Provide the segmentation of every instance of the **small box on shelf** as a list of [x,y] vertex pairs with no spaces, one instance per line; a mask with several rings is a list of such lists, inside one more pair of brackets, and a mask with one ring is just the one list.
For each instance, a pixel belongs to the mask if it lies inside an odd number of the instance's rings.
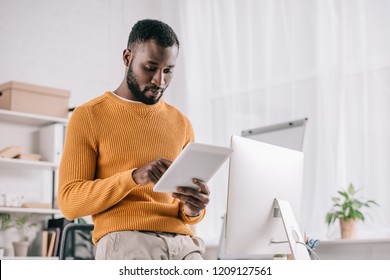
[[37,114],[59,117],[66,118],[68,114],[70,91],[42,86],[35,85],[19,82],[11,81],[0,85],[0,109],[16,111]]

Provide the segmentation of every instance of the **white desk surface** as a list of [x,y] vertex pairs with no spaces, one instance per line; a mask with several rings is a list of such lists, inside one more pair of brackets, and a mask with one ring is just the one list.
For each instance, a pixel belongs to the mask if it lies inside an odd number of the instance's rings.
[[386,238],[366,238],[346,239],[336,239],[332,240],[320,239],[320,244],[326,245],[324,244],[331,245],[339,245],[344,244],[342,245],[353,244],[365,244],[384,243],[390,243],[390,237]]

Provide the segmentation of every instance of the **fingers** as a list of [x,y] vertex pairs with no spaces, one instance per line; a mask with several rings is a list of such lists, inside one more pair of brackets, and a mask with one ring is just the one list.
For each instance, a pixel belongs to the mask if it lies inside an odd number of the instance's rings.
[[182,189],[178,188],[178,192],[172,194],[173,197],[177,198],[183,202],[187,204],[192,205],[200,209],[204,209],[209,202],[209,196],[205,194],[200,193],[195,190],[188,190],[191,188],[183,188],[186,190],[180,190]]
[[172,163],[173,162],[165,158],[160,158],[156,161],[158,161],[166,167],[166,170]]
[[134,180],[137,184],[143,184],[141,185],[147,184],[151,182],[156,183],[170,166],[172,162],[169,160],[165,158],[160,158],[158,159],[148,163],[141,167],[135,170],[132,175]]
[[209,202],[209,198],[210,192],[208,186],[201,181],[193,178],[193,182],[198,186],[198,190],[191,187],[177,187],[177,192],[173,193],[172,196],[181,200],[189,211],[189,213],[185,213],[190,216],[197,214],[206,207]]
[[201,193],[209,195],[210,193],[208,186],[202,181],[198,179],[194,178],[193,177],[192,182],[195,184],[199,187],[199,190],[197,190]]
[[152,169],[154,177],[156,180],[152,182],[155,183],[156,183],[166,171],[172,163],[173,162],[165,158],[159,158],[159,159],[155,161],[155,165],[154,166],[152,161],[152,166],[156,168],[157,170]]

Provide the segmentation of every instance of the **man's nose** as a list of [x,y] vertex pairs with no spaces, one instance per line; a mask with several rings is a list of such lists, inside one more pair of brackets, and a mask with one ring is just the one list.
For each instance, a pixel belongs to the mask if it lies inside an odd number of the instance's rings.
[[152,82],[153,84],[158,86],[159,87],[164,87],[166,82],[165,83],[165,79],[163,71],[156,71],[155,75],[153,77]]

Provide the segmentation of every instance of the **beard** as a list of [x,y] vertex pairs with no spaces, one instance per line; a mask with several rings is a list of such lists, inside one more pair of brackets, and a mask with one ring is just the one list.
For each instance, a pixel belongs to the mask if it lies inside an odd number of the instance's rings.
[[[145,87],[142,91],[139,85],[132,69],[132,61],[129,66],[126,78],[127,85],[129,89],[137,101],[141,102],[148,105],[156,104],[160,99],[163,95],[165,89],[162,89],[157,86],[153,86],[151,87],[145,86]],[[161,93],[157,96],[151,96],[149,97],[145,94],[150,90],[154,91],[161,90]]]

